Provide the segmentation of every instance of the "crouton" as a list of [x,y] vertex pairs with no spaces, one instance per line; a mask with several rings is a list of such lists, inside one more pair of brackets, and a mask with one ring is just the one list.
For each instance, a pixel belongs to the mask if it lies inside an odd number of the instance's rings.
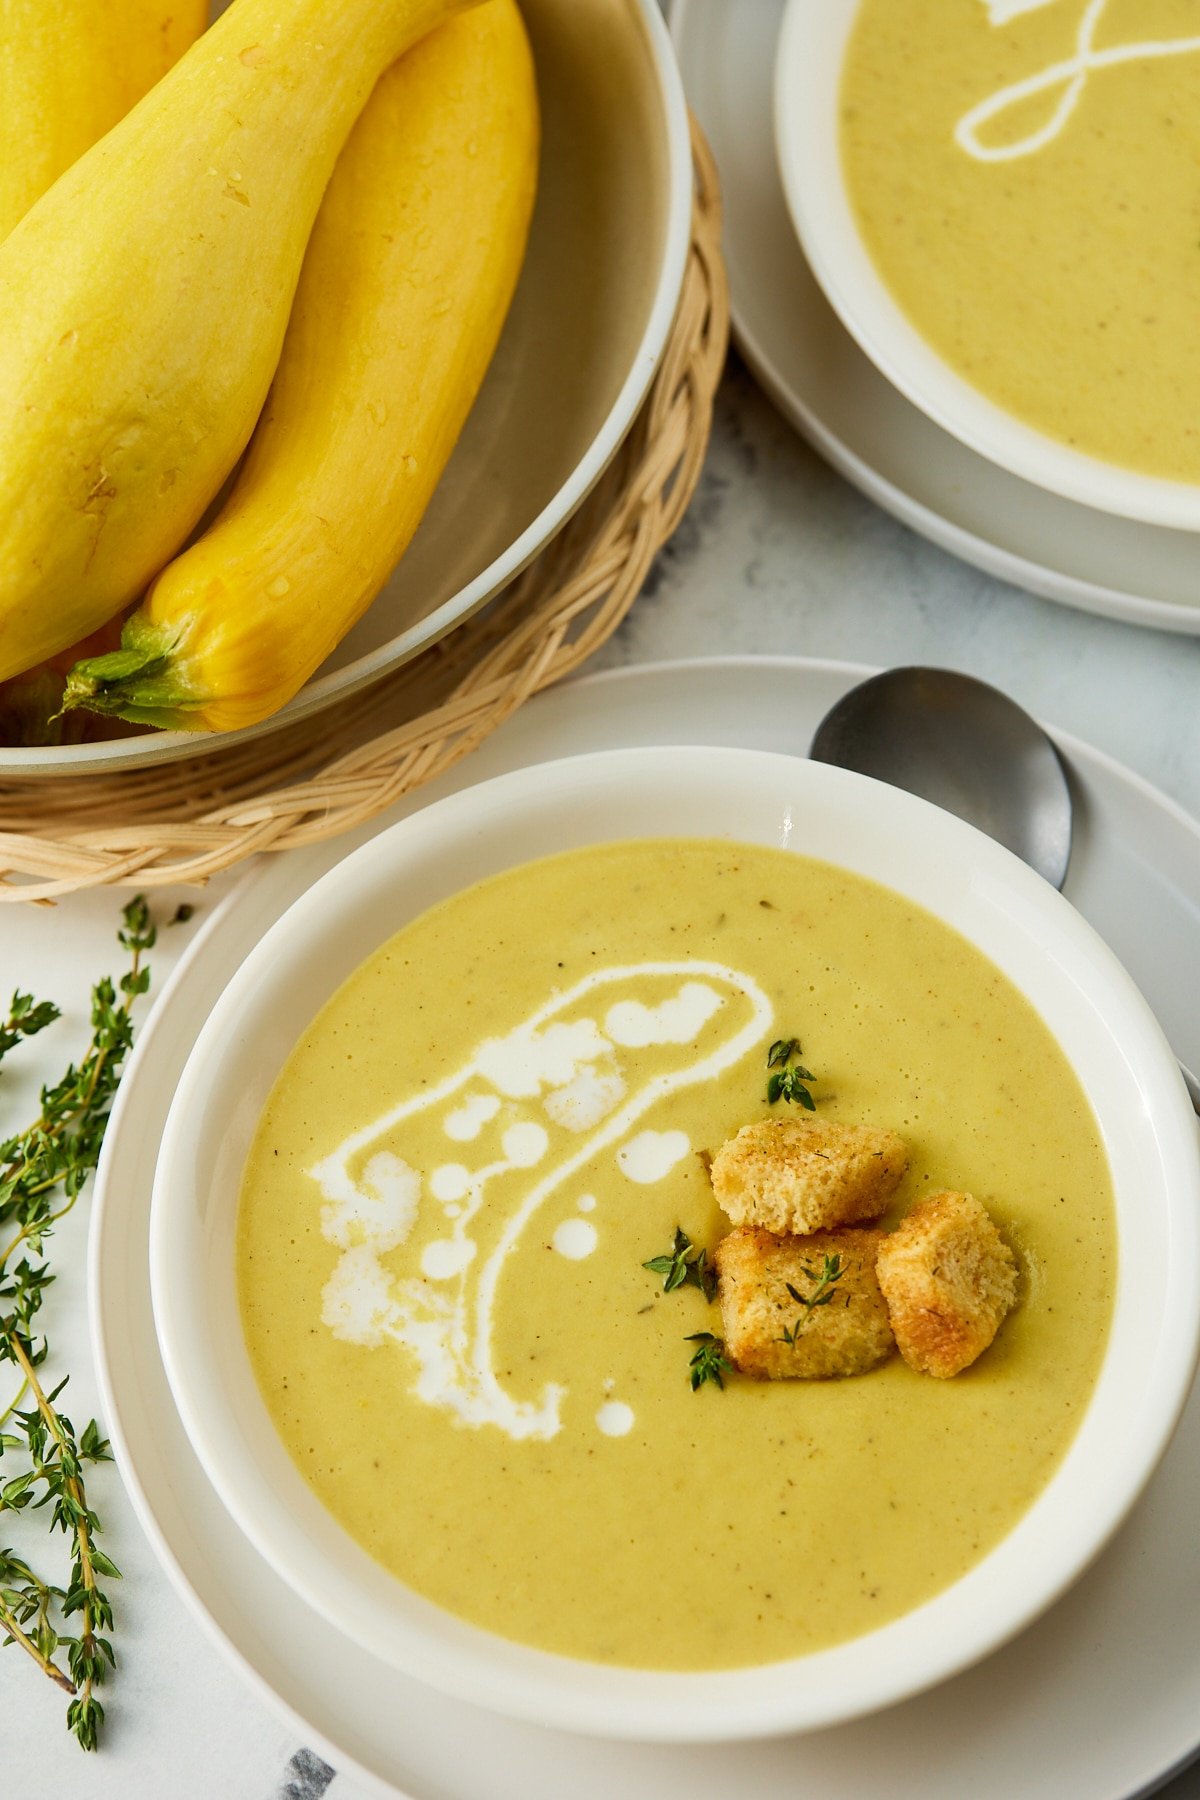
[[[720,1240],[715,1255],[725,1343],[730,1360],[744,1373],[767,1378],[825,1378],[857,1375],[875,1366],[893,1352],[894,1340],[875,1272],[876,1256],[885,1234],[870,1230],[851,1230],[800,1237],[776,1235],[760,1229],[741,1227]],[[789,1292],[789,1284],[804,1298],[818,1301],[808,1309]],[[831,1266],[839,1272],[829,1280]]]
[[881,1216],[907,1168],[907,1149],[902,1139],[892,1131],[808,1117],[764,1120],[745,1126],[714,1155],[710,1174],[715,1198],[734,1224],[756,1226],[777,1234],[803,1235]]
[[944,1190],[916,1204],[895,1232],[884,1236],[878,1258],[878,1276],[900,1352],[912,1369],[941,1378],[952,1377],[972,1363],[991,1343],[1016,1297],[1017,1262],[981,1203],[969,1194]]

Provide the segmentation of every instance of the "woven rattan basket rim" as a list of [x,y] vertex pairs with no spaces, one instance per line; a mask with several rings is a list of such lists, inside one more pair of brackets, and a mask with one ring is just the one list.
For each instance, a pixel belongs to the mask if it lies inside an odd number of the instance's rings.
[[462,759],[536,693],[573,673],[617,628],[641,589],[656,553],[676,529],[696,487],[711,428],[713,402],[728,340],[728,298],[720,248],[720,201],[712,155],[693,121],[695,181],[691,246],[678,309],[650,394],[608,471],[570,523],[490,608],[374,687],[274,734],[158,766],[84,777],[7,779],[0,783],[0,901],[46,901],[89,887],[147,888],[201,882],[257,853],[294,848],[352,830]]

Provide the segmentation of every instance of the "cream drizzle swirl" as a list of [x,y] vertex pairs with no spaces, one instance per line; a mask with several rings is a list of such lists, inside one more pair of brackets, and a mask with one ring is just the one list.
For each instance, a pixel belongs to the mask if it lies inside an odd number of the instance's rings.
[[[957,145],[973,159],[983,162],[1007,162],[1035,154],[1049,145],[1063,132],[1078,104],[1093,72],[1140,61],[1200,52],[1200,37],[1141,41],[1096,49],[1093,41],[1109,0],[1089,0],[1079,27],[1074,55],[1008,86],[971,108],[957,123],[954,134]],[[1005,144],[986,144],[978,132],[1024,102],[1062,90],[1047,122],[1024,137]],[[1055,0],[985,0],[993,26],[1008,23],[1011,19]]]
[[[486,1040],[445,1082],[400,1101],[378,1120],[351,1135],[308,1173],[322,1191],[322,1233],[343,1252],[323,1291],[322,1321],[338,1338],[370,1347],[397,1340],[414,1352],[419,1367],[413,1393],[469,1426],[495,1425],[516,1440],[552,1438],[560,1428],[564,1385],[548,1381],[536,1401],[519,1400],[502,1387],[493,1364],[492,1341],[496,1292],[506,1261],[543,1204],[611,1146],[630,1180],[658,1181],[690,1146],[681,1132],[629,1134],[650,1108],[685,1088],[714,1080],[760,1043],[773,1022],[773,1006],[754,979],[720,963],[672,960],[600,969],[546,1002],[505,1038]],[[356,1180],[351,1164],[409,1118],[455,1101],[445,1121],[459,1142],[471,1141],[466,1126],[483,1122],[478,1097],[481,1084],[506,1098],[500,1156],[475,1168],[452,1162],[421,1172],[389,1151],[376,1150]],[[543,1165],[552,1144],[546,1126],[531,1114],[536,1104],[542,1115],[577,1141],[520,1194],[488,1256],[479,1256],[471,1228],[496,1178]],[[425,1248],[421,1279],[393,1277],[379,1258],[403,1244],[416,1221],[418,1191],[440,1205],[451,1229]],[[680,986],[655,1008],[628,999],[611,1007],[605,1018],[563,1018],[579,1003],[615,985],[684,977]],[[680,1049],[682,1063],[643,1080],[629,1093],[622,1050],[650,1046]],[[688,1055],[708,1023],[732,998],[748,1004],[749,1018],[702,1056]],[[570,1109],[554,1104],[565,1093],[574,1097]],[[582,1246],[567,1238],[567,1259]],[[474,1097],[456,1099],[472,1083]]]

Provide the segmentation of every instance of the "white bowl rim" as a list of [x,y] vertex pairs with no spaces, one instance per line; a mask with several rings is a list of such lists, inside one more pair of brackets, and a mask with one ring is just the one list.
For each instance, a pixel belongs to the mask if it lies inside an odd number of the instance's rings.
[[848,195],[839,145],[838,104],[846,41],[862,0],[787,0],[775,68],[774,105],[777,157],[788,209],[808,263],[837,315],[864,352],[903,395],[963,444],[1033,485],[1102,512],[1177,530],[1200,531],[1200,484],[1145,474],[1079,451],[1024,422],[988,398],[949,366],[909,319],[882,278],[858,230]]
[[680,300],[690,244],[694,178],[688,110],[678,66],[658,0],[630,0],[640,16],[661,101],[666,155],[666,204],[659,273],[645,324],[627,375],[595,437],[559,489],[519,536],[458,592],[393,639],[342,668],[315,678],[271,718],[237,731],[198,735],[183,731],[160,732],[153,736],[55,748],[0,747],[0,773],[19,777],[81,775],[128,767],[149,767],[242,744],[295,723],[363,689],[437,641],[513,580],[575,513],[608,466],[630,430],[659,365]]
[[[392,826],[331,869],[270,928],[222,994],[198,1037],[175,1095],[159,1155],[151,1217],[150,1266],[155,1319],[168,1378],[190,1440],[220,1498],[260,1554],[337,1627],[429,1685],[512,1716],[598,1736],[681,1742],[727,1740],[821,1728],[906,1699],[989,1654],[1045,1610],[1097,1555],[1137,1499],[1163,1453],[1188,1394],[1200,1344],[1200,1142],[1176,1061],[1146,1003],[1115,956],[1065,899],[999,845],[925,802],[844,770],[768,752],[694,747],[600,751],[511,772],[450,796]],[[857,811],[861,836],[903,838],[942,884],[961,858],[961,890],[975,906],[997,905],[1067,979],[1083,1008],[1106,1006],[1102,1051],[1129,1095],[1125,1126],[1154,1151],[1161,1178],[1139,1172],[1138,1206],[1151,1194],[1171,1250],[1156,1266],[1120,1255],[1110,1343],[1080,1428],[1051,1479],[1013,1530],[959,1581],[891,1624],[828,1651],[784,1662],[699,1675],[603,1667],[517,1646],[454,1618],[408,1592],[353,1545],[365,1571],[353,1594],[313,1556],[311,1543],[272,1487],[232,1451],[226,1406],[206,1372],[204,1306],[199,1294],[194,1163],[205,1103],[250,1001],[260,1002],[334,927],[345,903],[469,837],[472,846],[528,817],[602,800],[627,811],[629,795],[701,793],[735,823],[706,835],[765,842],[744,832],[742,806],[771,782],[784,797],[789,827],[799,802]],[[1126,1369],[1113,1352],[1148,1329],[1134,1399],[1124,1403],[1120,1461],[1111,1466],[1113,1394]],[[599,843],[638,833],[605,828],[577,840]],[[916,861],[910,859],[893,891],[909,895]],[[416,1624],[396,1619],[400,1596],[419,1614]],[[528,860],[510,851],[486,871]],[[832,860],[862,867],[858,842],[853,854]]]

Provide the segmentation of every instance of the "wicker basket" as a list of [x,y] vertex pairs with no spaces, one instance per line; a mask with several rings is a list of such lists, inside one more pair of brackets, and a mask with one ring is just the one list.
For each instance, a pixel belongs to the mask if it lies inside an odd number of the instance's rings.
[[44,901],[87,887],[199,883],[259,852],[289,849],[353,829],[463,758],[532,695],[575,671],[616,629],[641,589],[655,554],[677,527],[696,486],[711,427],[712,405],[729,335],[727,295],[719,247],[720,211],[715,169],[700,132],[692,127],[696,182],[691,251],[679,307],[663,360],[643,409],[608,472],[564,531],[488,610],[370,689],[276,733],[217,749],[198,746],[194,758],[119,773],[0,781],[0,901]]

